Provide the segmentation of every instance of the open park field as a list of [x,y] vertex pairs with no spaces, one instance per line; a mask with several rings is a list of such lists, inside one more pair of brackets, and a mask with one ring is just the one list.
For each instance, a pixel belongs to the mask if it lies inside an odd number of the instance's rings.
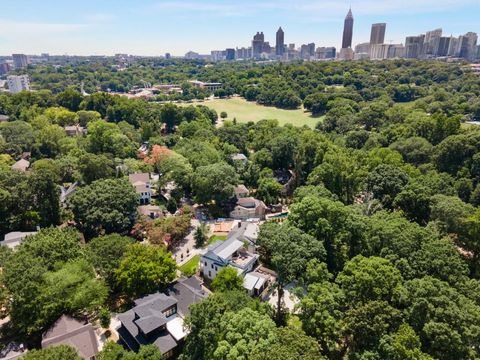
[[210,99],[202,102],[186,103],[180,104],[184,106],[191,105],[205,105],[217,111],[218,115],[224,110],[228,115],[227,120],[233,120],[235,117],[238,123],[244,123],[252,121],[255,122],[265,119],[277,119],[280,125],[291,124],[295,126],[301,126],[306,125],[312,128],[314,128],[317,123],[322,120],[322,117],[313,117],[310,112],[304,111],[303,108],[295,110],[285,110],[256,104],[255,102],[249,102],[242,98],[237,97],[226,99]]

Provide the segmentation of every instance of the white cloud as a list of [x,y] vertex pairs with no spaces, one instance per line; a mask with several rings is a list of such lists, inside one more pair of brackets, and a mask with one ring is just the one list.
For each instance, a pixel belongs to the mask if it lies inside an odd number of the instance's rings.
[[247,2],[243,3],[227,1],[222,2],[210,1],[193,1],[164,1],[154,4],[155,9],[167,12],[184,13],[191,13],[208,12],[210,16],[242,16],[254,14],[261,14],[270,11],[281,11],[290,16],[299,16],[316,17],[323,20],[328,17],[341,17],[345,15],[350,3],[354,14],[363,15],[387,15],[404,14],[431,13],[453,9],[465,6],[478,5],[480,10],[480,0],[356,0],[349,2],[337,0],[287,0]]
[[78,24],[56,23],[29,22],[21,21],[15,21],[0,19],[0,33],[7,38],[26,37],[30,38],[40,36],[56,35],[74,32],[87,28],[88,24]]

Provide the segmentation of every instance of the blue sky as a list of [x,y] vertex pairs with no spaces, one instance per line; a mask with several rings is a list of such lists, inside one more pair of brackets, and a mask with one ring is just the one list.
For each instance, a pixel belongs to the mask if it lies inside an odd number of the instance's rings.
[[196,0],[175,1],[169,0],[20,0],[10,1],[2,0],[0,15],[0,54],[4,55],[19,52],[31,54],[43,52],[74,55],[126,53],[144,55],[158,55],[170,52],[175,55],[182,55],[189,50],[206,53],[214,49],[223,49],[227,47],[248,46],[255,31],[264,31],[267,40],[274,44],[276,31],[281,25],[285,32],[285,42],[298,44],[315,42],[317,46],[339,46],[344,18],[351,4],[355,19],[354,44],[369,40],[370,25],[375,22],[387,22],[386,42],[404,42],[405,35],[415,35],[441,26],[446,34],[458,35],[471,31],[480,32],[480,0],[268,0],[264,1]]

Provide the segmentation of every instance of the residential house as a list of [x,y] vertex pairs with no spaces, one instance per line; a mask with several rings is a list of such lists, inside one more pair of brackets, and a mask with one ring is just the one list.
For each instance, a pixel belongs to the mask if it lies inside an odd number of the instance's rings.
[[78,125],[69,126],[65,126],[64,130],[65,130],[67,136],[72,137],[80,136],[81,135],[85,134],[85,130],[87,130],[81,126],[77,124]]
[[0,245],[9,247],[9,248],[13,249],[22,243],[24,239],[28,236],[31,236],[36,234],[36,232],[20,232],[16,231],[18,232],[12,232],[8,233],[4,236],[4,240],[0,242]]
[[231,157],[234,162],[239,162],[245,164],[248,162],[248,158],[242,153],[238,153],[231,156]]
[[23,172],[26,172],[30,165],[30,163],[28,160],[24,159],[21,159],[11,166],[11,169]]
[[235,196],[237,199],[249,197],[250,193],[248,189],[245,185],[241,184],[242,185],[239,185],[234,188],[234,192]]
[[78,355],[83,358],[89,360],[95,360],[98,353],[98,342],[92,325],[86,321],[82,321],[66,315],[62,315],[55,323],[52,327],[43,334],[41,344],[42,348],[46,348],[50,346],[67,345],[72,347],[77,350]]
[[134,185],[137,195],[138,193],[140,204],[145,205],[150,203],[152,195],[151,183],[150,178],[150,173],[137,173],[135,174],[129,174],[129,180],[133,187]]
[[62,204],[66,204],[67,200],[74,194],[75,194],[78,184],[79,183],[75,182],[67,187],[63,186],[60,186],[61,193],[60,194],[60,203]]
[[208,247],[207,252],[201,256],[200,270],[204,278],[209,280],[213,280],[220,270],[228,266],[235,268],[240,275],[245,274],[253,270],[258,261],[259,255],[248,252],[244,247],[244,243],[234,236],[224,241],[218,241]]
[[9,116],[1,114],[0,115],[0,124],[1,122],[5,122],[9,121]]
[[162,209],[158,206],[150,205],[142,205],[138,207],[138,210],[139,214],[145,217],[152,219],[152,220],[160,218],[163,214],[163,213]]
[[266,210],[267,208],[265,204],[261,201],[252,197],[248,197],[244,198],[239,198],[234,209],[230,213],[230,217],[237,220],[245,220],[253,218],[265,219]]
[[243,286],[247,291],[250,296],[255,297],[260,296],[265,290],[268,286],[270,282],[269,281],[269,276],[256,271],[252,272],[246,274],[244,278],[244,282]]
[[154,344],[158,347],[165,359],[175,356],[179,351],[183,343],[186,333],[183,324],[183,320],[189,313],[189,306],[205,298],[207,295],[202,289],[202,283],[197,277],[191,277],[179,280],[174,284],[164,293],[157,293],[135,300],[135,306],[128,311],[119,315],[118,318],[121,323],[118,332],[121,340],[131,351],[138,351],[140,345]]

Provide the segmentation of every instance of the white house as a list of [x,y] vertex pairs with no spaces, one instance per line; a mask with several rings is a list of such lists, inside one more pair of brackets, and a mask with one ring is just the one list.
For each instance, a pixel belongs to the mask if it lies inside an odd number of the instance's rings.
[[138,173],[134,174],[129,174],[129,181],[135,188],[137,195],[138,193],[140,204],[142,205],[149,204],[151,200],[152,196],[152,191],[151,187],[150,174],[148,173]]
[[200,270],[204,278],[211,280],[215,278],[219,271],[225,267],[230,266],[236,269],[239,274],[245,274],[252,271],[257,263],[259,256],[248,252],[244,247],[244,243],[235,237],[233,237],[224,241],[219,241],[209,246],[207,251],[201,258]]

